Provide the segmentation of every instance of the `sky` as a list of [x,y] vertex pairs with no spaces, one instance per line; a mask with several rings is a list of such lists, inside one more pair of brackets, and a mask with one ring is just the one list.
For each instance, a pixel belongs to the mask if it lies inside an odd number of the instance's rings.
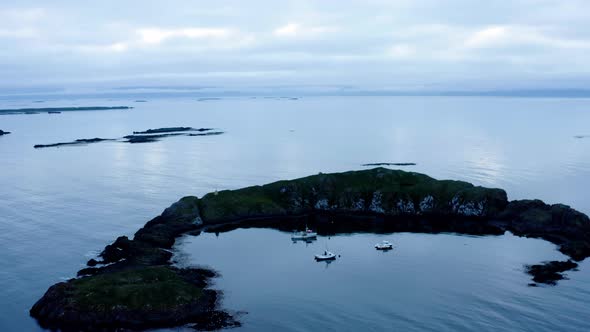
[[590,1],[586,0],[358,0],[289,1],[267,0],[229,1],[172,0],[162,1],[109,0],[93,1],[22,1],[3,1],[0,5],[0,89],[39,88],[179,86],[191,87],[210,86],[237,89],[277,87],[289,87],[385,90],[435,90],[557,88],[584,88],[590,81]]

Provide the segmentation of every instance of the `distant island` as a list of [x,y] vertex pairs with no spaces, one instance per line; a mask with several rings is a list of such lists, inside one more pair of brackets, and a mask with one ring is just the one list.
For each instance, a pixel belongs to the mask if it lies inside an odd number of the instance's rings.
[[29,311],[43,327],[80,330],[93,329],[143,329],[191,324],[198,329],[217,329],[240,324],[220,306],[218,292],[206,288],[208,280],[216,275],[208,269],[179,269],[171,266],[171,249],[178,237],[188,232],[225,231],[241,227],[265,227],[288,230],[308,224],[316,228],[320,234],[333,234],[349,232],[422,232],[431,233],[448,232],[477,235],[501,235],[508,230],[518,236],[541,238],[556,244],[570,260],[549,262],[525,267],[524,271],[534,276],[532,286],[542,283],[553,285],[564,277],[563,272],[578,267],[576,262],[590,256],[590,221],[587,216],[565,205],[548,205],[538,200],[524,200],[508,201],[505,190],[479,187],[463,181],[437,180],[423,174],[379,167],[368,170],[316,175],[235,190],[226,190],[208,194],[200,198],[188,196],[173,204],[135,233],[133,239],[122,236],[102,251],[99,260],[91,259],[78,274],[79,278],[54,284]]
[[[66,146],[85,145],[93,143],[97,143],[107,141],[118,141],[128,143],[144,143],[157,142],[162,138],[174,136],[187,136],[191,137],[200,136],[211,136],[220,135],[224,133],[223,131],[216,131],[212,128],[173,127],[167,127],[165,128],[149,129],[145,131],[134,131],[132,135],[127,135],[121,138],[97,138],[79,139],[69,142],[64,142],[45,144],[37,144],[33,146],[36,149],[56,147]],[[188,132],[197,132],[195,133],[186,133]]]
[[367,166],[371,167],[378,166],[414,166],[417,164],[412,162],[394,163],[386,162],[382,162],[380,163],[371,163],[363,164],[362,166],[368,167]]
[[126,106],[91,106],[87,107],[60,107],[38,108],[29,108],[7,109],[0,109],[0,114],[33,114],[44,113],[57,114],[63,112],[86,111],[91,111],[114,110],[126,110],[131,109],[134,107]]

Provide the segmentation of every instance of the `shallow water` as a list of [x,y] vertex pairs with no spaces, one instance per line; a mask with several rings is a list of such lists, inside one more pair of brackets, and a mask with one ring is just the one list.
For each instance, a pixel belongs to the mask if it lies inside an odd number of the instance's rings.
[[[553,331],[558,330],[585,331],[589,326],[584,317],[588,312],[588,271],[570,273],[572,279],[555,287],[532,288],[527,286],[531,279],[523,271],[523,265],[550,259],[564,259],[553,245],[542,240],[518,238],[508,233],[502,236],[471,237],[448,234],[357,234],[322,237],[310,244],[290,241],[290,234],[268,229],[239,229],[227,233],[186,236],[178,242],[176,259],[180,266],[205,265],[215,269],[223,275],[215,281],[214,288],[224,290],[224,305],[230,310],[247,311],[241,318],[244,331],[267,331],[279,329],[285,331],[356,331],[360,330],[439,331]],[[326,246],[339,257],[330,263],[314,261],[314,254],[323,252]],[[372,245],[385,239],[395,243],[395,250],[379,253]]]
[[[200,195],[219,189],[230,189],[324,172],[362,169],[361,164],[376,162],[414,162],[418,165],[402,168],[428,174],[434,177],[458,179],[506,189],[511,199],[540,198],[550,203],[562,202],[590,214],[590,201],[586,198],[590,183],[590,139],[573,137],[590,133],[590,99],[561,99],[398,97],[321,97],[287,100],[232,98],[200,102],[195,99],[148,99],[148,103],[133,103],[134,98],[111,100],[68,99],[64,97],[40,104],[19,100],[0,100],[0,108],[27,107],[129,105],[137,108],[131,110],[0,116],[0,129],[13,132],[0,138],[0,304],[0,331],[38,330],[37,324],[28,315],[28,309],[54,282],[73,276],[89,258],[120,235],[131,235],[147,221],[184,195]],[[33,149],[33,145],[61,142],[94,137],[117,138],[138,130],[170,126],[214,127],[227,131],[225,135],[206,137],[169,137],[160,142],[135,145],[117,142],[105,142],[85,146]],[[554,291],[561,295],[555,309],[545,315],[571,321],[580,319],[579,313],[572,308],[586,303],[576,294],[587,294],[589,279],[582,264],[582,271],[571,274],[585,282],[570,289],[571,281],[562,282]],[[497,305],[510,312],[518,303],[508,299]],[[470,265],[466,264],[456,268],[469,274]],[[548,296],[544,288],[537,295],[541,300]],[[417,295],[413,303],[429,302]],[[563,327],[575,330],[574,323]]]

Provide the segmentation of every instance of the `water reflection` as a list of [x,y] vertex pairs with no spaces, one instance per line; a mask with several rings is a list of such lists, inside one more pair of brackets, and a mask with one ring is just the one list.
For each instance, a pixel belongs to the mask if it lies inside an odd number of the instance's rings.
[[[317,330],[397,329],[407,331],[434,330],[438,331],[511,330],[516,326],[523,330],[540,330],[551,329],[577,331],[589,327],[588,323],[577,319],[563,319],[586,311],[584,296],[575,291],[582,283],[575,281],[578,272],[571,272],[572,279],[552,288],[528,288],[529,277],[523,272],[523,265],[563,257],[552,244],[541,240],[520,238],[510,235],[484,237],[443,234],[436,235],[404,233],[386,234],[354,234],[322,237],[312,243],[291,242],[289,233],[266,229],[251,228],[229,231],[219,238],[210,233],[184,237],[176,245],[176,258],[180,265],[208,265],[222,274],[214,286],[224,291],[224,305],[231,310],[245,310],[243,331],[266,330],[281,326],[281,330],[292,331],[311,328]],[[314,262],[313,255],[324,250],[327,241],[331,250],[340,256],[334,261]],[[375,250],[374,244],[388,239],[396,244],[396,249],[385,253]]]
[[[200,103],[192,99],[167,99],[149,98],[149,103],[133,104],[133,111],[63,113],[58,115],[2,115],[0,128],[13,133],[0,138],[0,155],[2,162],[0,201],[0,241],[6,248],[0,251],[0,265],[4,267],[0,279],[0,299],[6,299],[0,315],[0,330],[38,330],[37,324],[28,317],[27,310],[60,277],[73,276],[86,260],[84,253],[103,248],[120,235],[132,236],[136,230],[180,197],[242,187],[325,172],[348,171],[368,162],[417,162],[405,169],[429,174],[434,177],[472,181],[477,185],[492,185],[506,189],[511,199],[538,198],[554,203],[565,203],[590,214],[587,190],[590,186],[590,139],[576,139],[572,136],[588,132],[590,100],[568,99],[373,97],[310,97],[293,102],[269,99],[228,98],[211,103]],[[34,150],[32,145],[93,137],[121,137],[134,131],[168,126],[187,126],[219,128],[227,132],[223,135],[197,138],[179,137],[142,145],[108,143],[72,148]],[[410,308],[427,302],[441,292],[440,280],[413,274],[402,281],[413,293],[400,291],[396,296]],[[589,280],[582,268],[575,290],[563,292],[574,297],[561,301],[564,309],[557,309],[544,304],[543,309],[574,327],[583,316],[577,308],[580,293],[588,296]],[[403,251],[379,256],[371,246],[351,254],[350,244],[337,237],[330,240],[330,248],[343,256],[326,271],[338,271],[348,265],[349,259],[372,262],[378,259],[401,259]],[[520,269],[504,262],[522,251],[521,242],[500,241],[493,244],[494,257],[487,256],[486,265],[498,269]],[[388,322],[392,317],[424,327],[420,317],[399,306],[396,312],[368,303],[376,320]],[[417,255],[427,255],[451,262],[462,260],[461,255],[440,257],[436,241],[417,241],[403,246]],[[293,301],[289,309],[306,323],[301,329],[312,329],[327,318],[308,312],[304,301]],[[304,264],[314,264],[313,255],[323,249],[322,239],[310,244],[293,244],[286,236],[284,245],[307,251]],[[485,316],[487,292],[471,295],[463,292],[463,296],[474,301],[473,312],[466,310],[461,314]],[[343,319],[364,322],[365,314],[337,310],[327,321]],[[134,100],[75,100],[81,106],[131,104]],[[450,312],[436,311],[439,321],[450,324],[445,315],[454,317],[452,301],[463,301],[446,292],[448,301],[443,303]],[[443,264],[430,273],[444,276],[447,269],[480,269],[477,261],[452,267]],[[321,306],[339,308],[341,303],[328,303],[301,291],[302,297]],[[344,294],[364,296],[361,291],[371,280],[365,279],[353,289],[341,290]],[[506,292],[511,304],[536,311],[535,300],[525,304]],[[484,275],[472,289],[493,289],[497,286]],[[250,264],[252,272],[268,261],[244,257]],[[72,100],[46,100],[47,107],[70,105]],[[555,300],[553,291],[542,290],[537,296],[544,301]],[[501,276],[489,271],[497,283],[508,282]],[[511,316],[505,305],[506,312],[492,311],[498,317]],[[231,232],[219,235],[219,242],[235,235]],[[305,271],[325,267],[319,264],[305,267]],[[409,264],[402,268],[409,271],[417,267]],[[284,275],[268,283],[284,281]],[[310,276],[294,274],[303,281]],[[261,239],[254,239],[249,245],[254,246]],[[264,250],[273,251],[270,242]],[[269,295],[269,304],[277,299]],[[294,264],[286,259],[280,264]],[[435,266],[439,260],[428,261]]]

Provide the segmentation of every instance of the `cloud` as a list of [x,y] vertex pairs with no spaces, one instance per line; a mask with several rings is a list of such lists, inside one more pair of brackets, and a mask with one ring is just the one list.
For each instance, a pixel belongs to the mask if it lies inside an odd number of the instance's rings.
[[[18,77],[24,82],[40,82],[44,80],[85,81],[91,76],[103,81],[145,77],[167,77],[186,73],[186,82],[218,78],[221,83],[248,82],[240,72],[260,73],[251,78],[269,85],[312,82],[320,84],[343,83],[359,85],[391,86],[445,84],[455,87],[457,81],[484,82],[490,77],[509,83],[533,77],[536,81],[567,82],[569,77],[579,77],[578,82],[590,81],[590,0],[521,0],[482,2],[474,5],[473,0],[438,1],[434,0],[352,0],[340,3],[336,11],[333,3],[324,1],[295,1],[279,2],[268,0],[201,2],[196,7],[193,0],[168,0],[164,3],[154,2],[104,0],[99,2],[78,3],[67,0],[53,0],[40,3],[31,1],[0,4],[0,84],[11,85]],[[282,77],[270,73],[287,73]]]
[[324,34],[331,33],[338,31],[339,29],[335,27],[331,26],[307,26],[297,23],[288,23],[273,30],[273,35],[277,37],[285,37],[289,38],[294,37],[317,37]]
[[408,58],[414,56],[416,52],[415,48],[413,46],[405,44],[398,44],[391,46],[388,53],[391,57],[396,58]]
[[78,45],[72,48],[78,51],[83,52],[92,53],[96,52],[105,53],[120,53],[125,52],[129,50],[129,44],[124,42],[115,42],[117,43],[106,44],[100,45],[102,44],[88,45]]
[[0,10],[0,19],[4,21],[8,20],[20,22],[24,21],[28,22],[37,21],[45,17],[46,13],[45,9],[41,8],[25,8],[23,9],[17,8],[11,9]]
[[464,46],[468,48],[496,48],[520,46],[540,46],[550,48],[581,49],[585,49],[590,48],[590,41],[586,40],[580,40],[561,37],[555,37],[548,34],[538,27],[520,26],[505,26],[491,26],[483,28],[472,33],[465,41]]
[[20,29],[0,29],[0,38],[32,38],[38,35],[38,33],[35,29],[29,28],[24,28]]
[[227,38],[232,35],[232,31],[230,29],[222,28],[196,28],[191,28],[170,29],[156,28],[143,28],[136,31],[143,43],[150,44],[159,44],[169,39],[176,38],[201,39],[212,39]]

